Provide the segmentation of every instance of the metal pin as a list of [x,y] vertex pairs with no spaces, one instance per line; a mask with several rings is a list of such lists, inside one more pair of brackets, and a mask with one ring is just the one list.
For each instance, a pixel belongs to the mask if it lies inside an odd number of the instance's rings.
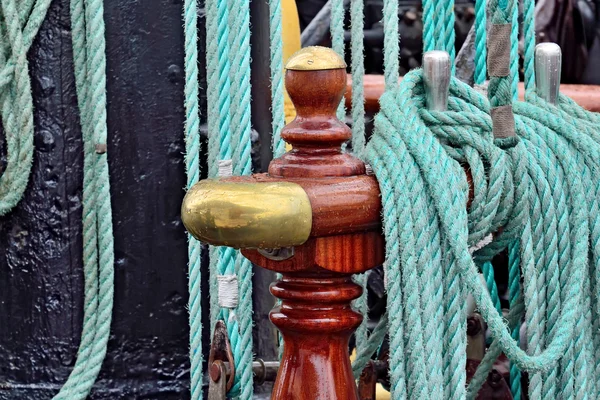
[[560,48],[556,43],[539,43],[535,49],[535,58],[536,90],[538,95],[551,104],[556,105],[558,101],[560,86],[562,58],[562,53]]
[[448,53],[443,51],[429,51],[424,54],[423,59],[423,72],[426,95],[426,102],[428,109],[436,111],[446,111],[448,106],[449,89],[451,72],[450,67],[450,57]]
[[[265,382],[275,382],[280,365],[280,361],[264,361],[261,359],[257,359],[252,364],[252,369],[254,377],[254,384],[261,385]],[[210,371],[212,374],[211,379],[216,382],[219,375],[218,365],[214,364]],[[230,365],[229,362],[223,362],[225,369],[226,376],[229,377],[231,373]]]

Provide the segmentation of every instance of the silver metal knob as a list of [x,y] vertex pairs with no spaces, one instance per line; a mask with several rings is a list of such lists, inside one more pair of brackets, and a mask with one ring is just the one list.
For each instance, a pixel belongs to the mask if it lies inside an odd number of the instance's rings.
[[450,61],[450,57],[448,53],[444,51],[429,51],[424,54],[423,59],[423,72],[426,95],[426,103],[428,109],[436,111],[446,111],[448,106],[449,89],[451,74]]
[[541,43],[536,46],[535,51],[535,57],[536,89],[538,95],[551,104],[556,105],[558,101],[559,95],[561,74],[562,54],[560,47],[554,43]]

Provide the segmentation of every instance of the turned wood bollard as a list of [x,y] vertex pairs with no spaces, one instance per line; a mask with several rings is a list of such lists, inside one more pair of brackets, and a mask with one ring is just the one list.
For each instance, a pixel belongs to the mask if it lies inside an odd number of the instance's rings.
[[271,291],[282,303],[271,312],[270,319],[281,331],[285,341],[284,352],[271,399],[282,400],[356,400],[358,395],[348,356],[349,338],[362,320],[362,316],[351,309],[350,302],[360,296],[362,289],[351,280],[352,274],[364,272],[384,262],[384,240],[381,233],[379,188],[375,178],[366,174],[364,162],[341,150],[341,145],[351,137],[350,129],[334,115],[343,96],[346,82],[345,62],[328,48],[313,47],[303,49],[291,58],[286,67],[286,88],[296,108],[297,118],[283,129],[282,137],[293,146],[292,150],[271,163],[267,174],[202,181],[189,191],[182,206],[182,218],[187,229],[198,239],[213,244],[240,248],[243,255],[259,266],[282,273],[282,279],[271,286]]

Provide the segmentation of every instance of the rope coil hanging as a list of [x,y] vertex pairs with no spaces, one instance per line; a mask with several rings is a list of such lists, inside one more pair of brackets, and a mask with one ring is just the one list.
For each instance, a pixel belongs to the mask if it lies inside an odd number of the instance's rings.
[[[538,392],[535,371],[560,375],[561,392],[547,387],[546,394],[553,390],[561,398],[567,398],[574,390],[592,395],[596,393],[589,383],[591,375],[586,366],[597,351],[588,352],[591,327],[590,290],[598,274],[587,275],[588,239],[596,244],[598,236],[589,226],[595,226],[597,194],[588,194],[590,222],[579,205],[586,203],[584,184],[598,166],[598,136],[593,127],[565,116],[555,117],[551,106],[537,107],[522,103],[515,104],[517,140],[493,136],[489,105],[483,97],[457,80],[452,81],[448,113],[426,110],[421,72],[415,71],[407,75],[398,90],[390,90],[381,98],[381,113],[376,117],[375,132],[367,148],[367,158],[379,179],[382,193],[387,251],[388,312],[395,317],[389,321],[392,398],[456,398],[473,397],[500,351],[504,351],[512,362],[535,375],[528,390],[534,399]],[[474,259],[483,263],[508,245],[513,266],[521,265],[524,290],[519,289],[518,278],[511,274],[511,325],[517,332],[521,314],[525,312],[528,329],[528,354],[522,351],[507,329],[486,287],[479,281],[477,269],[468,253],[468,247],[487,233],[497,231],[502,225],[504,229],[491,245],[475,254]],[[464,391],[465,310],[460,307],[466,300],[466,289],[473,295],[496,340],[490,348],[468,391]],[[492,105],[503,107],[512,104],[513,86],[509,67],[502,76],[492,77],[490,96]],[[422,335],[422,322],[413,310],[420,310],[428,321],[440,315],[427,310],[441,289],[444,301],[437,309],[443,308],[445,332]],[[442,286],[435,285],[436,252],[431,245],[440,246],[446,264]],[[444,343],[443,363],[434,358],[420,359],[415,350],[431,358],[427,350],[432,340]],[[459,163],[468,165],[473,178],[475,196],[468,212],[466,177]],[[501,8],[493,2],[494,18],[505,24],[514,19],[514,7]],[[547,312],[541,296],[561,297],[562,305]],[[415,292],[416,287],[428,304],[421,303],[405,291]],[[495,122],[506,128],[506,120],[496,118]],[[543,330],[549,330],[549,338],[541,340]],[[579,117],[593,118],[579,111],[573,110]],[[443,396],[440,391],[440,370],[443,377]],[[424,375],[420,365],[427,365],[429,373]],[[439,230],[439,237],[423,236]],[[381,336],[379,325],[371,336]],[[519,393],[518,385],[513,382],[513,393]],[[513,59],[508,51],[502,51],[505,58]],[[447,308],[456,303],[458,309]],[[546,312],[552,319],[545,321]]]
[[0,72],[0,93],[2,125],[6,139],[7,155],[7,165],[0,178],[0,216],[6,214],[13,209],[23,196],[27,185],[33,160],[33,138],[34,134],[33,115],[33,104],[27,57],[27,53],[44,19],[50,4],[50,0],[36,1],[28,1],[19,3],[12,0],[2,0],[0,10],[2,17],[0,25],[0,35],[3,39],[0,48],[0,64],[2,68]]

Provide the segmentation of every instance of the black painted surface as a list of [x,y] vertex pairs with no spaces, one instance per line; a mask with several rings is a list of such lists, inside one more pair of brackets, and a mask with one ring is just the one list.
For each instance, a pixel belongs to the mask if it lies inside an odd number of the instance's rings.
[[[115,306],[108,353],[91,399],[186,399],[188,383],[187,262],[187,242],[178,213],[185,183],[183,159],[183,40],[181,0],[105,0],[109,144],[108,148],[115,234]],[[35,106],[35,150],[33,172],[24,198],[14,211],[0,220],[0,399],[49,399],[65,380],[74,363],[82,324],[82,269],[81,205],[83,156],[73,73],[68,0],[54,0],[29,56]],[[199,29],[201,49],[203,55],[204,29]],[[205,109],[203,89],[201,100]]]

